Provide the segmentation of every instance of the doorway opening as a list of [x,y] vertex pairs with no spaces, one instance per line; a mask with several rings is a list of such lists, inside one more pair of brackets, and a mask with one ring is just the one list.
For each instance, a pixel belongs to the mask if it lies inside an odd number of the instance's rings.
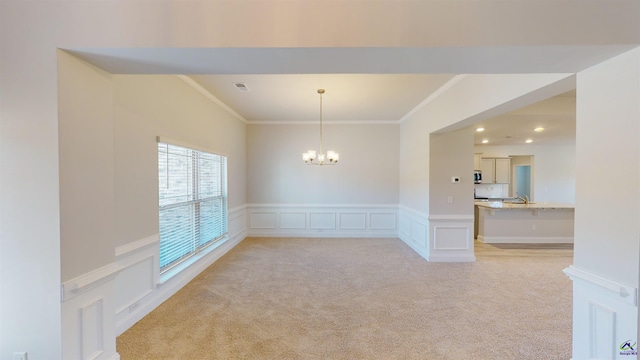
[[533,156],[526,155],[528,156],[511,156],[512,174],[512,195],[518,197],[527,197],[532,200],[533,196]]
[[514,187],[516,196],[523,197],[525,196],[529,198],[531,197],[530,190],[531,189],[530,184],[530,165],[515,165],[515,185]]

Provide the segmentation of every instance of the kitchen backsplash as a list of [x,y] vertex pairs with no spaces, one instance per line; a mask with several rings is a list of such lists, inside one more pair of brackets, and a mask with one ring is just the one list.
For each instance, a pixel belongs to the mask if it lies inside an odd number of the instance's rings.
[[477,197],[498,198],[502,198],[509,197],[509,184],[475,184],[475,196]]

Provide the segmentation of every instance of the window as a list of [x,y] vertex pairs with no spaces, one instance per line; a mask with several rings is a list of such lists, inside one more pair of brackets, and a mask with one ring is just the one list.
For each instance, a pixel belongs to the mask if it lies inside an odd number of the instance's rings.
[[199,252],[203,248],[213,244],[226,236],[228,211],[227,202],[226,157],[166,143],[159,139],[158,147],[159,197],[160,266],[160,273],[164,272]]

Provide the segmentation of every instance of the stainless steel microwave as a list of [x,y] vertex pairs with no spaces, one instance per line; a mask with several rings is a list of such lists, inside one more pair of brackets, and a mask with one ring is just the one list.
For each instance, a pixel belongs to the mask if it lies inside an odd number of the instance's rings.
[[475,184],[479,184],[482,183],[482,171],[480,170],[474,170],[474,182]]

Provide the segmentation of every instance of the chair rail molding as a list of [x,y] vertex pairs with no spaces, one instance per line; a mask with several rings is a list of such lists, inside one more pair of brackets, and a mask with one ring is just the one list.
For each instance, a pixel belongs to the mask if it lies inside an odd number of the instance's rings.
[[638,320],[638,289],[634,287],[600,275],[578,266],[571,265],[562,271],[573,281],[573,359],[611,359],[634,358],[636,349],[623,349],[624,344],[630,342],[634,344],[637,340]]
[[572,265],[562,271],[573,281],[579,281],[597,289],[604,290],[603,292],[618,299],[619,300],[633,306],[638,306],[638,288],[620,283],[606,278],[576,266]]

